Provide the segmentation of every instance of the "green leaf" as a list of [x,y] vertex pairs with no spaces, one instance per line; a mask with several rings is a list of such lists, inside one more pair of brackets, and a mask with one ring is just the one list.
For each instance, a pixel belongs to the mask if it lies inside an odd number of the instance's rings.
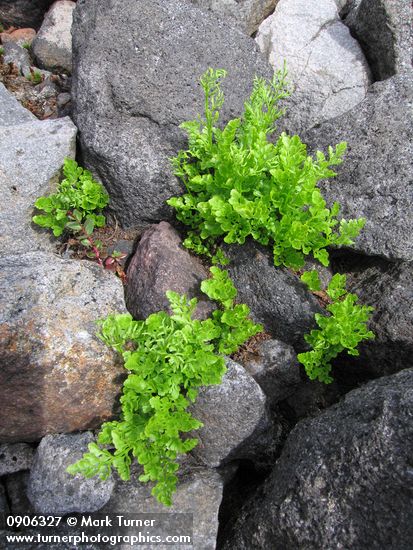
[[321,289],[321,283],[318,272],[315,270],[310,270],[312,271],[307,271],[302,274],[300,278],[308,286],[311,291],[320,291]]

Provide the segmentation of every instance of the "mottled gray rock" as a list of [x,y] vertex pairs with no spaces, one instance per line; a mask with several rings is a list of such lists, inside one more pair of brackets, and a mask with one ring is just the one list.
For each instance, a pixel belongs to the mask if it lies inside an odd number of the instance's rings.
[[182,245],[181,238],[175,229],[167,222],[161,222],[145,231],[127,270],[128,283],[125,288],[125,295],[127,310],[137,319],[144,319],[149,315],[161,310],[169,310],[168,303],[165,293],[170,290],[184,294],[189,298],[196,297],[200,300],[196,312],[196,318],[206,318],[214,308],[205,295],[200,290],[200,283],[210,275],[198,258],[190,254]]
[[9,42],[3,45],[4,52],[3,59],[5,64],[11,63],[15,65],[20,73],[27,77],[30,76],[30,72],[31,62],[30,55],[26,49],[13,42]]
[[24,443],[18,443],[14,444],[0,444],[0,476],[10,474],[22,470],[26,470],[30,469],[33,458],[34,451],[32,447]]
[[62,69],[70,73],[72,69],[72,39],[71,32],[73,13],[76,3],[70,0],[57,0],[51,7],[47,13],[40,29],[32,44],[32,50],[40,66],[46,69],[53,71],[57,69]]
[[282,68],[285,59],[287,64],[288,78],[295,91],[286,105],[287,115],[280,124],[292,133],[299,133],[305,129],[344,113],[359,103],[365,96],[370,80],[370,72],[362,50],[347,28],[339,19],[337,6],[334,0],[280,0],[273,14],[263,22],[259,29],[256,40],[260,48],[275,69]]
[[0,514],[6,514],[10,513],[9,508],[7,501],[4,485],[0,483]]
[[[4,127],[11,126],[36,120],[36,118],[29,110],[25,109],[5,87],[0,81],[0,133]],[[4,139],[0,142],[4,147]]]
[[52,4],[53,0],[2,0],[0,4],[0,21],[7,26],[39,28],[43,20],[44,14],[49,6]]
[[342,165],[338,170],[338,177],[321,184],[322,191],[329,202],[338,201],[342,206],[342,217],[347,218],[365,217],[367,223],[353,246],[357,250],[372,255],[378,255],[390,259],[413,260],[413,119],[411,115],[413,102],[413,73],[410,72],[373,85],[365,100],[350,112],[309,131],[303,135],[303,140],[313,150],[319,149],[326,151],[328,146],[344,140],[348,142],[348,149]]
[[226,550],[296,549],[317,550],[324,548],[335,550],[349,548],[356,550],[392,548],[408,549],[413,539],[413,481],[411,473],[411,453],[413,446],[413,425],[411,421],[411,411],[413,404],[413,368],[388,378],[382,378],[348,394],[342,402],[313,419],[300,422],[291,433],[272,473],[255,496],[246,503],[223,547]]
[[190,2],[199,7],[205,9],[209,9],[216,13],[218,17],[232,18],[237,25],[249,35],[253,34],[264,19],[269,16],[277,4],[278,0],[190,0]]
[[[179,548],[199,550],[214,550],[216,546],[216,539],[218,528],[218,513],[222,498],[223,482],[217,471],[200,468],[187,473],[179,479],[176,492],[173,497],[173,505],[167,509],[151,495],[151,485],[139,483],[137,478],[141,471],[135,472],[130,482],[117,481],[111,497],[100,513],[111,513],[127,512],[133,514],[164,514],[157,521],[158,526],[166,525],[166,529],[160,531],[167,535],[176,530],[180,520],[179,516],[172,517],[176,514],[193,514],[193,545],[179,545]],[[170,550],[171,545],[157,545],[160,550]],[[141,545],[142,550],[151,550],[154,545]],[[190,534],[181,529],[180,535]],[[167,518],[169,513],[172,519]],[[186,520],[183,525],[187,525]]]
[[111,477],[107,481],[102,481],[97,477],[86,479],[80,475],[72,476],[65,471],[67,467],[81,458],[83,453],[87,451],[87,445],[94,440],[93,434],[89,432],[79,434],[72,434],[50,435],[43,438],[37,450],[29,478],[27,494],[36,512],[47,514],[49,513],[62,514],[73,512],[94,512],[103,507],[109,501],[115,483]]
[[315,326],[314,313],[321,313],[322,309],[315,298],[297,276],[287,269],[274,266],[271,252],[265,250],[251,241],[242,246],[231,245],[225,251],[231,262],[227,269],[238,291],[237,300],[250,306],[252,319],[256,322],[262,323],[267,331],[275,338],[295,347],[302,348],[304,344],[303,335]]
[[247,371],[256,381],[260,386],[268,399],[269,403],[274,404],[287,398],[296,390],[298,385],[301,383],[300,368],[293,348],[285,343],[278,340],[267,340],[257,345],[256,353],[246,356],[242,364]]
[[361,356],[359,361],[360,369],[367,367],[369,371],[381,376],[393,373],[405,368],[413,356],[413,263],[387,264],[383,264],[369,267],[352,276],[349,282],[349,289],[358,295],[362,303],[373,306],[374,310],[369,326],[375,334],[375,339],[361,344],[360,348]]
[[222,122],[239,115],[250,93],[254,74],[271,77],[271,69],[259,52],[253,40],[208,12],[203,12],[196,7],[177,0],[166,2],[161,0],[126,2],[119,0],[80,0],[74,13],[73,36],[74,67],[73,72],[73,115],[80,131],[80,143],[85,164],[99,175],[111,195],[111,207],[124,228],[169,219],[173,216],[172,211],[165,203],[167,198],[182,192],[182,186],[172,174],[169,158],[186,145],[185,135],[177,126],[184,121],[193,119],[203,111],[203,94],[198,83],[200,77],[208,67],[221,67],[228,70],[228,76],[223,85],[226,101],[222,115]]
[[0,242],[3,253],[23,253],[28,250],[41,250],[54,251],[57,244],[51,242],[50,232],[33,228],[31,221],[34,211],[34,202],[40,196],[51,193],[59,178],[65,157],[75,157],[76,129],[69,118],[56,120],[40,121],[34,118],[28,110],[27,119],[22,107],[18,108],[13,101],[6,99],[6,104],[12,104],[13,115],[6,116],[6,127],[0,127],[0,186],[2,198],[2,214],[0,218]]
[[351,31],[353,36],[358,39],[369,62],[375,78],[379,80],[383,80],[407,69],[411,70],[413,55],[413,28],[412,24],[413,14],[412,3],[408,0],[359,0],[350,5],[350,10],[345,20]]
[[105,317],[110,313],[124,311],[123,290],[120,280],[91,262],[63,260],[51,254],[31,252],[15,255],[9,253],[1,258],[0,297],[0,351],[0,401],[3,407],[0,422],[0,442],[36,441],[47,433],[66,432],[94,428],[112,416],[123,370],[115,359],[115,354],[96,337],[96,320]]
[[265,395],[259,386],[245,369],[233,361],[227,359],[227,371],[222,380],[222,384],[200,388],[196,402],[191,406],[191,414],[205,425],[192,435],[200,440],[192,453],[203,465],[210,467],[217,467],[224,461],[228,459],[243,458],[256,454],[256,449],[252,449],[252,441],[262,433],[268,431],[269,421],[267,414]]

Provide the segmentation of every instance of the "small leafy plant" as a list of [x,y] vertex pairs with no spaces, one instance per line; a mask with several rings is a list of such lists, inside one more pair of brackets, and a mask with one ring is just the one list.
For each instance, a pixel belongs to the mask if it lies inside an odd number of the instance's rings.
[[195,298],[191,300],[172,291],[166,292],[173,315],[162,311],[151,315],[144,321],[135,321],[129,314],[113,315],[100,322],[100,338],[122,355],[129,375],[123,386],[123,394],[121,398],[122,414],[121,420],[103,424],[96,443],[90,443],[88,452],[79,461],[68,468],[68,472],[74,475],[79,473],[88,478],[98,475],[105,481],[114,467],[124,481],[130,479],[130,464],[134,457],[143,466],[144,472],[139,479],[144,482],[152,481],[157,482],[151,493],[164,505],[171,505],[173,493],[176,487],[178,466],[176,459],[179,454],[187,453],[197,445],[197,438],[182,439],[180,435],[201,427],[202,423],[195,419],[187,409],[196,399],[199,387],[220,383],[226,369],[223,354],[232,353],[247,339],[262,329],[248,318],[249,310],[245,304],[235,304],[236,291],[227,272],[211,267],[212,278],[202,282],[201,289],[208,296],[217,302],[218,307],[208,319],[201,321],[191,318],[198,302]]
[[33,222],[42,227],[51,229],[57,238],[65,232],[73,235],[72,243],[80,245],[86,249],[88,257],[95,260],[99,265],[117,273],[125,283],[126,277],[120,262],[126,256],[116,251],[103,260],[101,256],[102,243],[93,237],[94,228],[104,227],[106,222],[105,217],[100,211],[109,203],[109,196],[101,184],[93,179],[92,174],[87,170],[81,167],[73,159],[65,158],[63,168],[64,180],[58,185],[57,192],[47,197],[41,197],[35,201],[35,207],[45,213],[33,216]]
[[325,266],[330,262],[326,247],[352,244],[364,224],[364,219],[337,221],[340,205],[335,202],[330,210],[327,205],[316,182],[336,175],[331,167],[340,164],[347,145],[343,142],[333,148],[329,146],[328,157],[318,151],[314,159],[307,155],[306,145],[297,137],[282,133],[275,144],[268,140],[276,128],[275,122],[284,112],[278,108],[279,101],[289,95],[286,84],[286,70],[278,71],[270,83],[261,78],[255,78],[251,97],[245,104],[243,117],[231,120],[222,131],[217,125],[224,98],[219,82],[227,73],[223,70],[209,69],[200,80],[205,96],[205,117],[186,122],[180,126],[188,133],[189,149],[181,152],[172,160],[176,175],[184,181],[187,191],[183,196],[170,198],[167,202],[176,209],[177,218],[190,227],[190,233],[183,244],[194,251],[211,256],[212,245],[220,238],[227,243],[243,243],[249,235],[263,245],[272,245],[275,265],[283,265],[296,269],[302,268],[306,255],[311,254]]
[[34,69],[30,68],[30,73],[26,78],[34,84],[38,84],[42,82],[43,78],[43,76],[41,72],[37,70],[32,70]]
[[[312,330],[309,334],[305,335],[305,339],[312,347],[311,351],[298,354],[297,358],[304,366],[307,374],[311,380],[318,380],[325,383],[331,383],[333,379],[330,375],[331,369],[331,361],[345,349],[349,355],[358,356],[357,346],[363,340],[375,338],[373,332],[366,329],[373,310],[372,306],[362,306],[357,303],[358,297],[346,291],[346,275],[334,274],[327,288],[326,292],[332,303],[328,305],[326,309],[332,315],[326,316],[316,313],[315,318],[320,329]],[[313,270],[302,275],[301,279],[309,286],[310,290],[321,291],[321,284],[317,272]]]

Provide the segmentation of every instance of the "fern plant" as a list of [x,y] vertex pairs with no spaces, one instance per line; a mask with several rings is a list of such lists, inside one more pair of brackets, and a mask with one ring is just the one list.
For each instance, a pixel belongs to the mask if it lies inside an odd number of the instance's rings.
[[243,117],[231,120],[222,130],[217,125],[224,98],[219,83],[226,74],[224,70],[209,69],[200,80],[205,96],[205,117],[184,123],[180,126],[188,133],[189,149],[182,151],[172,160],[176,175],[184,182],[187,192],[183,196],[170,198],[167,203],[174,207],[178,219],[191,229],[184,244],[193,251],[211,256],[211,250],[218,238],[227,243],[243,243],[249,235],[261,244],[272,246],[275,265],[283,265],[297,269],[302,268],[306,256],[310,254],[324,265],[330,263],[326,247],[352,244],[364,224],[364,219],[337,221],[340,208],[338,202],[328,209],[317,182],[336,175],[331,168],[341,163],[346,147],[344,141],[328,151],[328,157],[318,151],[314,158],[307,155],[306,145],[297,137],[282,133],[275,143],[268,140],[276,128],[275,121],[284,113],[278,106],[279,101],[288,96],[285,70],[277,72],[270,83],[261,78],[255,78],[251,97],[245,104]]
[[[361,341],[374,338],[373,332],[367,329],[367,323],[370,319],[373,307],[359,305],[357,295],[346,292],[346,275],[334,274],[327,288],[326,292],[332,303],[328,305],[326,309],[331,315],[316,314],[315,319],[319,327],[304,336],[307,342],[313,348],[307,352],[298,354],[297,358],[305,368],[307,374],[311,380],[318,380],[325,383],[331,383],[333,379],[330,374],[332,366],[331,361],[345,349],[349,355],[358,356],[360,352],[356,349]],[[321,290],[321,284],[317,272],[313,270],[302,275],[301,279],[309,286],[310,290],[317,291]]]
[[96,443],[89,444],[89,451],[79,461],[68,468],[70,474],[80,473],[88,478],[98,475],[105,480],[113,467],[124,481],[130,479],[130,465],[133,457],[143,466],[144,472],[139,479],[144,482],[150,481],[157,482],[151,493],[164,505],[170,505],[176,486],[178,465],[176,461],[178,455],[188,452],[196,446],[197,438],[181,439],[181,435],[203,426],[187,411],[188,406],[195,401],[199,387],[220,383],[226,368],[223,354],[232,353],[246,340],[262,329],[248,318],[249,308],[242,304],[235,304],[236,291],[226,272],[214,267],[211,270],[212,278],[202,282],[201,289],[206,295],[217,302],[218,307],[208,319],[201,321],[191,318],[198,301],[194,298],[190,300],[174,292],[167,292],[172,316],[163,311],[151,315],[144,321],[136,321],[128,314],[110,316],[100,323],[100,336],[103,341],[121,354],[129,374],[123,386],[123,393],[121,398],[122,416],[120,420],[103,424]]

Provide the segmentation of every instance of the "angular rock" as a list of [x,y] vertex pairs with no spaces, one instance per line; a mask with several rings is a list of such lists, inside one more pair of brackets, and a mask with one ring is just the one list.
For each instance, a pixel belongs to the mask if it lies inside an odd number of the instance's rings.
[[300,133],[304,130],[347,111],[359,103],[364,98],[371,80],[369,68],[360,47],[347,28],[339,19],[335,0],[280,0],[277,5],[273,14],[263,22],[259,29],[256,40],[260,48],[275,69],[282,68],[285,59],[287,65],[288,77],[294,89],[293,95],[286,104],[287,116],[280,121],[280,125],[291,133]]
[[254,440],[258,439],[261,434],[270,432],[270,421],[267,415],[265,395],[259,386],[249,374],[239,365],[231,360],[227,360],[227,371],[220,385],[201,388],[195,402],[191,407],[192,415],[205,425],[193,434],[200,441],[191,454],[204,465],[210,467],[218,467],[222,462],[238,458],[253,458],[259,454],[254,444]]
[[413,490],[411,471],[411,452],[413,445],[413,426],[411,420],[411,409],[413,405],[413,368],[387,378],[382,378],[348,394],[342,402],[313,419],[300,422],[290,434],[284,449],[272,472],[256,495],[246,503],[222,549],[229,550],[273,548],[288,550],[303,548],[307,550],[352,548],[352,550],[392,548],[409,548],[413,535],[413,511],[411,505]]
[[32,447],[24,443],[18,443],[16,444],[4,444],[0,445],[0,476],[1,476],[17,472],[22,470],[26,470],[30,469],[33,458],[34,451]]
[[251,310],[251,317],[256,322],[262,323],[267,331],[275,338],[300,349],[305,345],[303,335],[315,327],[314,314],[323,311],[315,298],[297,276],[285,268],[274,267],[272,254],[252,242],[247,242],[243,247],[232,245],[225,250],[226,255],[230,258],[231,262],[227,268],[238,292],[237,300],[248,305]]
[[43,438],[37,450],[29,478],[27,494],[36,512],[44,514],[54,513],[59,514],[66,514],[72,512],[94,512],[103,507],[109,500],[115,483],[111,477],[104,482],[97,477],[86,479],[80,475],[72,476],[65,471],[67,467],[81,458],[83,453],[87,451],[87,445],[94,440],[93,433],[87,432],[80,434],[71,434],[51,435]]
[[[0,81],[0,133],[4,127],[11,126],[36,120],[36,118],[29,110],[25,109],[5,87]],[[2,138],[0,144],[4,146],[4,141]],[[3,174],[2,177],[0,181],[3,179]]]
[[127,309],[135,319],[144,319],[151,314],[163,310],[168,310],[168,301],[165,294],[168,289],[185,295],[189,298],[198,297],[199,303],[195,314],[197,318],[206,318],[214,308],[205,295],[200,290],[200,283],[210,275],[199,259],[190,254],[182,245],[181,238],[175,229],[167,222],[161,222],[145,231],[127,270],[128,283],[125,288],[125,296]]
[[0,347],[1,351],[0,386],[0,401],[2,405],[0,424],[0,442],[34,441],[49,433],[82,430],[96,427],[112,416],[116,397],[119,391],[123,369],[117,362],[113,351],[109,350],[96,336],[96,320],[104,317],[111,313],[124,311],[122,283],[118,279],[95,264],[61,259],[51,254],[34,252],[24,254],[3,256],[0,283]]
[[165,203],[167,198],[182,192],[182,186],[174,176],[168,159],[186,145],[185,134],[177,127],[184,121],[194,119],[203,111],[203,95],[198,82],[201,75],[210,67],[228,69],[228,76],[223,85],[226,101],[220,120],[224,121],[239,115],[250,93],[254,74],[271,77],[271,70],[251,39],[208,12],[203,12],[194,6],[175,0],[166,2],[162,0],[126,2],[119,0],[80,0],[74,13],[73,36],[74,67],[73,72],[73,115],[80,132],[80,141],[84,163],[98,174],[111,196],[111,207],[124,228],[172,218],[172,211]]
[[0,242],[3,253],[23,253],[28,250],[56,251],[56,239],[52,242],[49,231],[33,228],[31,220],[34,213],[34,202],[38,197],[51,193],[60,176],[64,157],[75,157],[76,128],[69,118],[55,120],[39,121],[6,95],[6,104],[12,104],[12,113],[6,116],[6,125],[0,128],[0,187],[3,200],[3,214],[0,220]]
[[53,0],[2,0],[0,4],[0,20],[2,24],[7,26],[39,28],[43,20],[44,14],[48,8],[53,2]]
[[[174,518],[172,514],[193,514],[193,550],[214,550],[216,546],[216,539],[218,528],[218,514],[223,492],[223,482],[217,471],[199,468],[181,477],[177,486],[177,490],[173,497],[173,505],[167,509],[151,495],[151,485],[139,483],[137,479],[140,471],[128,482],[117,481],[111,497],[100,513],[111,513],[127,512],[133,514],[163,514],[157,521],[157,525],[167,525],[162,534],[169,534],[175,531],[179,521],[179,516]],[[170,550],[171,545],[157,545],[160,550]],[[181,528],[180,535],[190,535]],[[142,547],[149,550],[152,545]],[[192,546],[181,546],[185,548],[192,548]],[[172,518],[167,518],[169,513]]]
[[283,400],[293,394],[301,382],[300,369],[294,349],[290,346],[278,340],[266,340],[258,345],[255,353],[248,356],[241,362],[246,370],[260,386],[266,396],[269,403],[274,404]]
[[30,75],[31,61],[30,56],[27,50],[14,42],[7,42],[4,46],[4,51],[3,60],[5,64],[11,63],[16,66],[19,72],[28,78]]
[[256,31],[263,20],[271,14],[279,0],[190,0],[190,2],[198,7],[211,10],[221,17],[232,18],[234,21],[246,34],[251,35]]
[[375,333],[375,339],[361,344],[360,348],[361,356],[358,362],[361,369],[367,367],[369,371],[381,376],[393,373],[405,368],[413,356],[413,267],[411,263],[383,264],[365,269],[351,278],[349,286],[350,290],[358,295],[362,303],[373,306],[374,310],[369,325],[370,329]]
[[32,51],[41,67],[52,71],[57,70],[64,70],[71,74],[72,66],[72,39],[71,32],[73,13],[76,3],[70,0],[57,0],[51,7],[47,13],[40,29],[32,45]]
[[359,0],[352,4],[345,20],[346,25],[350,28],[352,35],[359,41],[368,60],[376,80],[384,80],[400,72],[411,70],[413,53],[413,28],[412,24],[413,12],[412,3],[408,0]]
[[310,149],[326,151],[329,146],[344,140],[348,142],[348,149],[343,163],[337,171],[338,176],[321,184],[322,191],[329,202],[338,201],[342,207],[341,215],[345,218],[365,217],[366,224],[353,246],[354,249],[370,255],[377,255],[393,260],[398,259],[413,260],[413,212],[412,208],[413,180],[413,120],[411,113],[413,102],[413,73],[409,72],[373,85],[365,100],[350,112],[307,132],[302,136],[304,142],[309,144]]

